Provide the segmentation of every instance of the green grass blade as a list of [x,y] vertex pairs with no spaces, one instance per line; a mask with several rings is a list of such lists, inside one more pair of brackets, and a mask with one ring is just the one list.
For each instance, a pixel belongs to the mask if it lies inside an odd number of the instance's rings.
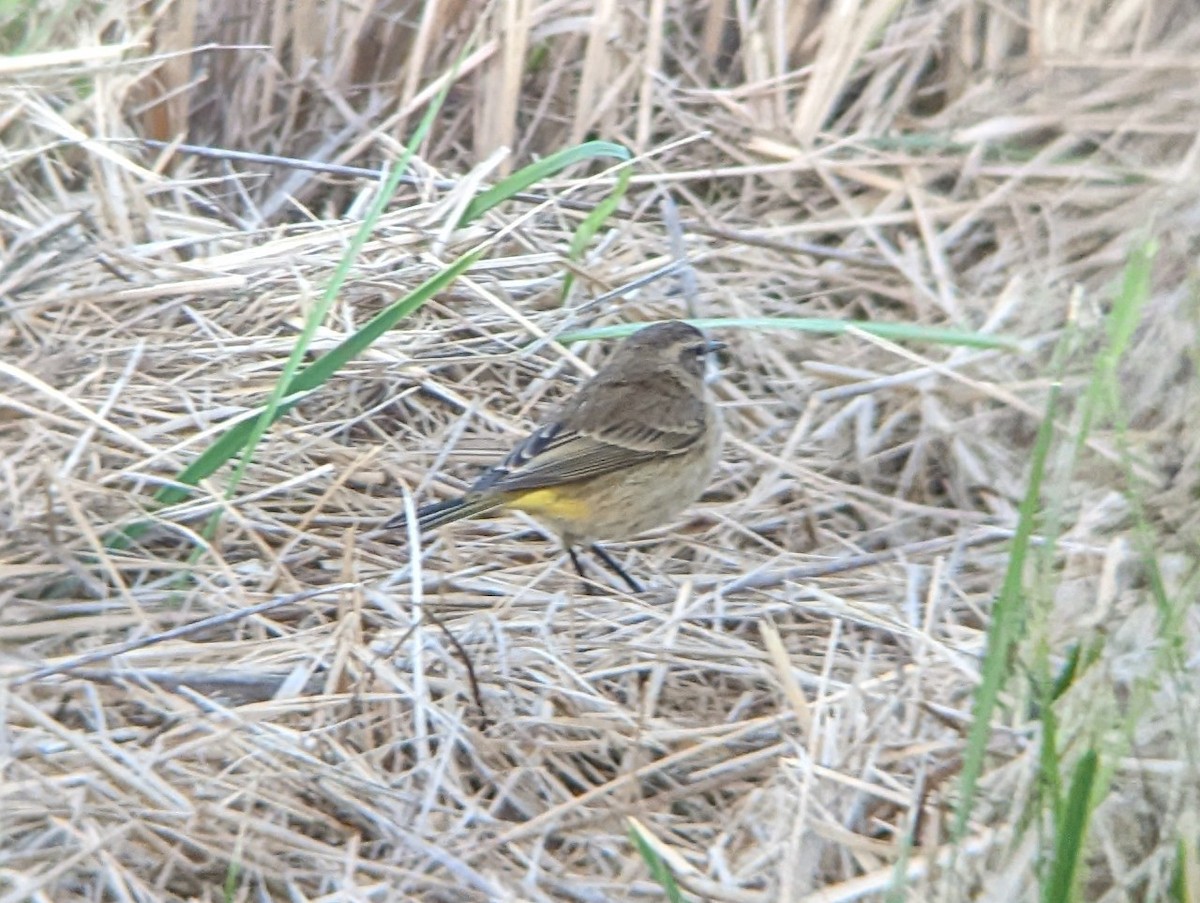
[[991,720],[1011,665],[1011,654],[1023,622],[1025,605],[1023,577],[1041,501],[1041,490],[1048,457],[1053,438],[1061,391],[1060,381],[1056,378],[1051,387],[1034,445],[1029,478],[1025,494],[1020,504],[1018,521],[1001,590],[992,614],[980,684],[976,692],[971,724],[964,753],[959,799],[952,834],[956,840],[961,839],[966,828],[991,731]]
[[1122,289],[1115,302],[1109,320],[1109,346],[1098,364],[1100,391],[1107,403],[1107,412],[1112,420],[1125,481],[1124,494],[1134,513],[1136,528],[1134,534],[1149,586],[1158,606],[1160,614],[1160,634],[1173,650],[1181,652],[1182,637],[1180,620],[1187,607],[1174,605],[1168,595],[1158,562],[1156,538],[1138,488],[1140,481],[1136,475],[1124,408],[1120,399],[1120,379],[1118,368],[1128,348],[1150,295],[1152,264],[1158,246],[1153,242],[1147,242],[1134,251],[1126,271]]
[[1121,289],[1114,301],[1108,324],[1109,341],[1106,347],[1097,359],[1088,390],[1082,402],[1083,424],[1076,441],[1076,453],[1080,450],[1090,434],[1093,420],[1107,409],[1109,413],[1115,413],[1121,406],[1115,392],[1119,388],[1117,368],[1126,351],[1140,317],[1142,308],[1149,297],[1153,260],[1157,250],[1156,243],[1146,242],[1135,249],[1126,265]]
[[491,188],[482,192],[467,205],[457,224],[459,228],[468,224],[492,208],[540,181],[575,163],[602,157],[609,157],[624,161],[631,160],[631,152],[621,145],[602,141],[592,141],[558,151],[515,172]]
[[1094,749],[1088,749],[1076,764],[1068,792],[1055,828],[1055,846],[1050,873],[1043,887],[1042,903],[1070,903],[1075,898],[1077,880],[1081,871],[1080,864],[1085,851],[1087,830],[1093,810],[1093,791],[1098,764],[1098,757]]
[[[398,160],[377,192],[353,237],[338,263],[319,301],[309,313],[278,380],[260,416],[252,422],[244,443],[241,456],[226,490],[226,498],[233,498],[261,438],[281,414],[280,407],[285,396],[304,390],[295,388],[296,375],[316,333],[349,275],[351,269],[395,193],[416,150],[429,134],[465,54],[464,48],[442,88],[429,105]],[[337,368],[327,369],[326,379]],[[310,367],[305,373],[310,373],[317,368]]]
[[1194,903],[1200,899],[1200,852],[1198,848],[1196,832],[1197,825],[1194,816],[1188,816],[1181,820],[1180,837],[1176,845],[1176,859],[1174,871],[1168,893],[1168,899],[1173,903]]
[[[632,173],[631,167],[626,166],[619,171],[616,184],[612,190],[589,212],[573,235],[567,258],[574,261],[581,259],[583,251],[613,213],[626,194]],[[566,302],[574,281],[574,274],[569,269],[565,274],[561,294],[561,301]]]
[[236,855],[230,859],[226,871],[226,875],[223,890],[223,900],[227,903],[234,903],[237,899],[237,892],[241,870],[240,860]]
[[1114,302],[1108,321],[1109,343],[1107,351],[1102,359],[1107,371],[1115,375],[1117,364],[1127,351],[1137,326],[1141,320],[1143,307],[1150,297],[1153,260],[1157,253],[1157,242],[1148,241],[1135,248],[1126,266],[1121,290]]
[[[888,323],[821,318],[759,317],[737,318],[729,317],[688,319],[694,325],[705,330],[736,329],[758,330],[769,329],[814,332],[831,335],[841,335],[855,329],[890,340],[925,342],[958,346],[1019,350],[1021,346],[1016,340],[1002,336],[995,336],[961,330],[935,328],[903,323]],[[565,333],[558,339],[565,343],[588,340],[626,337],[649,323],[627,323]]]
[[[359,355],[379,337],[455,280],[483,255],[484,248],[466,254],[449,267],[435,274],[403,298],[384,309],[361,328],[293,378],[280,403],[274,410],[273,420],[277,420],[308,392],[324,384],[337,370]],[[207,448],[177,477],[175,482],[158,490],[153,498],[160,505],[178,504],[190,496],[190,488],[214,473],[240,451],[246,444],[258,418],[253,416],[238,422]],[[140,522],[113,534],[107,541],[109,548],[125,548],[148,528],[148,523]]]
[[631,839],[650,871],[652,879],[662,887],[667,900],[671,903],[685,903],[685,899],[670,869],[659,854],[642,835],[636,827],[630,826],[629,833]]
[[[1052,699],[1053,682],[1040,675],[1035,686],[1035,697],[1039,702],[1040,708],[1038,716],[1042,726],[1038,753],[1039,759],[1039,782],[1044,805],[1049,807],[1056,819],[1060,816],[1063,804],[1061,770],[1061,763],[1058,748],[1058,719]],[[1043,662],[1048,663],[1049,656],[1047,652],[1043,657]]]
[[[383,334],[455,280],[482,256],[483,248],[466,255],[428,279],[415,290],[383,310],[362,327],[296,376],[287,387],[285,396],[303,394],[322,385],[344,365],[359,355]],[[214,473],[242,447],[250,436],[255,421],[246,419],[222,436],[178,476],[177,483],[192,485]],[[161,504],[177,503],[187,497],[187,492],[176,485],[159,490],[155,497]],[[274,412],[277,420],[293,403],[285,402]]]
[[883,903],[904,903],[911,898],[909,868],[912,858],[914,840],[912,827],[916,820],[913,818],[900,839],[900,848],[892,869],[892,877]]
[[1066,653],[1065,660],[1052,682],[1050,695],[1051,699],[1057,701],[1079,678],[1086,670],[1099,661],[1104,650],[1104,637],[1098,636],[1084,641],[1071,644]]

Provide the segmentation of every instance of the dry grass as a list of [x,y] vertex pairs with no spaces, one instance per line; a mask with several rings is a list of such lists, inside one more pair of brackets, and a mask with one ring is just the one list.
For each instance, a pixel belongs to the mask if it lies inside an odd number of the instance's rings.
[[[110,6],[41,3],[2,32],[15,52],[0,69],[0,236],[0,705],[0,899],[617,900],[661,895],[626,835],[636,817],[694,900],[880,900],[898,879],[913,899],[1033,899],[1045,839],[1035,799],[1040,723],[1020,679],[1005,694],[970,831],[955,856],[947,834],[990,606],[1000,583],[1055,346],[1072,312],[1085,345],[1093,340],[1127,254],[1148,233],[1159,237],[1155,289],[1122,375],[1141,499],[1171,597],[1194,590],[1200,489],[1195,293],[1199,26],[1188,3],[944,3],[508,2],[198,4],[181,0],[139,20]],[[703,316],[812,316],[949,326],[1020,337],[1022,354],[775,331],[731,331],[732,362],[720,387],[732,438],[712,492],[680,525],[614,550],[654,588],[638,599],[605,584],[586,597],[552,543],[518,517],[453,527],[429,539],[416,582],[402,538],[376,530],[407,488],[422,498],[458,485],[602,358],[606,348],[540,341],[572,328],[687,314]],[[1156,622],[1112,432],[1101,428],[1060,499],[1061,546],[1022,655],[1041,644],[1057,663],[1075,640],[1098,647],[1098,659],[1059,702],[1064,760],[1089,743],[1103,748],[1111,786],[1096,812],[1084,879],[1086,900],[1163,899],[1181,837],[1196,842],[1196,615],[1182,621],[1182,668],[1162,671]],[[215,162],[109,141],[138,135],[371,167],[393,158],[463,48],[471,48],[408,186],[376,230],[315,345],[325,349],[449,260],[503,229],[487,259],[273,427],[230,503],[220,475],[127,550],[105,547],[111,529],[143,519],[152,493],[270,393],[302,320],[336,263],[372,190],[367,182],[278,167]],[[593,134],[642,153],[628,199],[579,264],[572,297],[559,305],[565,251],[584,213],[575,205],[511,204],[476,227],[452,229],[474,169],[486,179]],[[661,278],[600,306],[588,301],[673,262],[665,195],[679,204],[695,294]],[[596,202],[607,182],[539,184],[543,196]],[[463,650],[477,674],[487,715],[474,706]],[[210,544],[199,529],[219,507],[223,526]],[[1088,371],[1080,365],[1065,380],[1074,399]],[[255,613],[186,626],[276,599]]]

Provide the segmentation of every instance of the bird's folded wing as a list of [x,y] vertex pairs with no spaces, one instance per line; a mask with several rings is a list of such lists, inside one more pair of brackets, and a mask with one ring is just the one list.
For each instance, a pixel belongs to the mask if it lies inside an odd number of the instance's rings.
[[682,424],[674,430],[636,420],[620,421],[608,425],[601,431],[584,432],[563,427],[560,423],[548,423],[537,429],[508,456],[502,464],[482,476],[472,489],[505,492],[537,489],[595,477],[641,463],[683,453],[704,435],[704,420],[700,419]]

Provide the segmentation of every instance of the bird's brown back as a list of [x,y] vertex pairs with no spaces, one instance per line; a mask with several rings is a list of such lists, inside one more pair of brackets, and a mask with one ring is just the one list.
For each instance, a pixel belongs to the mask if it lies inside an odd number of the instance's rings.
[[[701,363],[694,371],[683,367],[668,352],[681,338],[669,335],[670,344],[629,340],[616,351],[608,363],[567,401],[550,415],[496,467],[482,476],[470,491],[519,491],[541,488],[594,477],[640,463],[682,454],[704,437],[715,415],[710,406]],[[676,324],[690,333],[702,340],[704,336],[684,324]]]

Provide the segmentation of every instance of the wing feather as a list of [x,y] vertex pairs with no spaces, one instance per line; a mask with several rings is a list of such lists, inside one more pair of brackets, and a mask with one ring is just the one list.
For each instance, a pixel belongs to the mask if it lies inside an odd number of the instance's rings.
[[[624,392],[600,397],[617,398],[624,406],[608,405],[609,410],[597,411],[585,398],[562,409],[556,417],[541,425],[513,450],[500,465],[483,474],[472,488],[472,493],[487,491],[506,492],[539,489],[596,477],[640,463],[682,454],[703,437],[706,424],[706,410],[702,398],[676,399],[684,407],[663,419],[662,411],[643,405],[630,405]],[[671,427],[661,423],[665,419],[672,421]]]

